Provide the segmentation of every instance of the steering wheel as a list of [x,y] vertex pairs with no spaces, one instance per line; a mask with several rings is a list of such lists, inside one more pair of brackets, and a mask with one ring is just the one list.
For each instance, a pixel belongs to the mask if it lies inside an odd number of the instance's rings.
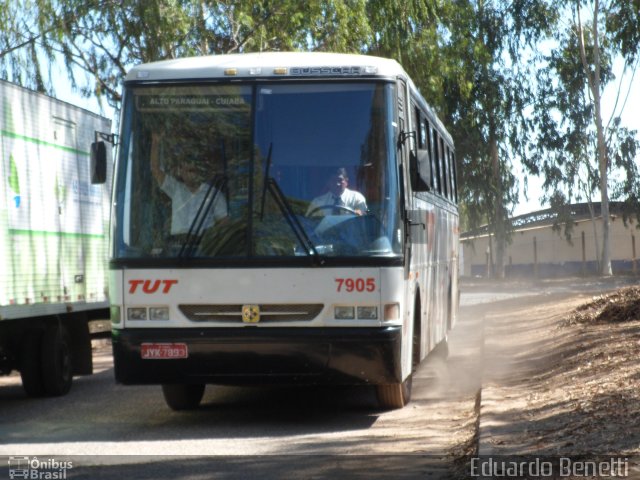
[[345,206],[337,205],[332,205],[326,204],[328,205],[323,205],[316,207],[305,216],[309,217],[313,216],[313,214],[320,210],[336,209],[347,212],[348,213],[353,215],[357,215],[359,214],[355,210]]

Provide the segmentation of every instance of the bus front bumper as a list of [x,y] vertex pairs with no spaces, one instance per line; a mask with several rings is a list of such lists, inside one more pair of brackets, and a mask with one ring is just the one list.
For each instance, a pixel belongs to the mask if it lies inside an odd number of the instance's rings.
[[[401,326],[374,328],[262,328],[140,329],[113,330],[112,337],[116,382],[129,385],[138,384],[203,383],[234,385],[293,384],[309,385],[388,384],[401,382]],[[143,344],[154,346],[165,345],[176,347],[184,358],[150,358],[142,353]]]

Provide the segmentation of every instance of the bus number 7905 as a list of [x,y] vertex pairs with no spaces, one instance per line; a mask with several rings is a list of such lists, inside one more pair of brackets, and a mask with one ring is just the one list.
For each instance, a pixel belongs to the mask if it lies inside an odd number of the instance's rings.
[[363,292],[365,291],[370,292],[374,292],[376,288],[375,278],[370,277],[365,279],[363,278],[335,278],[335,282],[337,283],[337,292],[345,291],[348,292]]

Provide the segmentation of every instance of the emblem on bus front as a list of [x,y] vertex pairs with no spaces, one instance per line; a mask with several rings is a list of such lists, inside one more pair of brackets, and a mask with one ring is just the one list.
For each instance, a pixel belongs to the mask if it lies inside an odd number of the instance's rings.
[[242,305],[242,321],[245,323],[258,323],[260,320],[260,307],[257,305]]

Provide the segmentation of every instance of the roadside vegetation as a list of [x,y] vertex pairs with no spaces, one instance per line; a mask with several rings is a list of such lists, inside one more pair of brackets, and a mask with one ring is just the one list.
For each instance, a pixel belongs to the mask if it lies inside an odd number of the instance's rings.
[[[504,427],[493,427],[492,434],[487,440],[495,454],[595,456],[602,455],[636,456],[640,446],[640,391],[637,387],[640,369],[640,287],[632,286],[588,298],[583,295],[549,294],[545,297],[535,296],[529,301],[522,299],[519,309],[493,315],[486,323],[486,355],[495,361],[485,368],[482,396],[494,399],[493,406],[481,410],[481,417],[504,421]],[[500,338],[499,343],[493,342],[492,338]]]
[[[542,178],[542,203],[554,209],[568,237],[572,226],[566,207],[574,202],[600,203],[603,211],[598,231],[602,274],[611,274],[608,200],[625,202],[625,217],[640,217],[640,188],[637,157],[640,150],[638,133],[622,121],[632,83],[640,61],[640,2],[624,0],[525,0],[503,1],[471,0],[277,0],[160,0],[150,1],[128,0],[0,0],[0,77],[55,96],[61,73],[79,94],[97,98],[118,112],[121,104],[122,81],[127,71],[136,64],[189,56],[266,51],[302,50],[366,54],[393,58],[402,64],[455,139],[462,211],[462,232],[486,223],[495,240],[495,275],[504,276],[505,249],[512,230],[510,218],[530,175]],[[602,103],[605,93],[616,99],[613,106]]]

